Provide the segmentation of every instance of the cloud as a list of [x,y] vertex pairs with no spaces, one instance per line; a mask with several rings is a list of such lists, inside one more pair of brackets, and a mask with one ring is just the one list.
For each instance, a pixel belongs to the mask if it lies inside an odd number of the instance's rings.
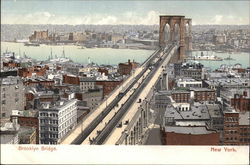
[[[119,24],[134,25],[136,24],[149,25],[159,24],[159,15],[162,14],[157,11],[152,10],[143,15],[133,11],[129,11],[124,13],[122,13],[118,16],[114,15],[102,14],[101,13],[84,15],[66,15],[68,16],[62,15],[58,15],[48,12],[37,12],[28,14],[20,15],[8,14],[4,12],[1,15],[1,20],[2,24],[69,24],[73,25],[86,24],[96,24],[100,25],[111,24],[115,25]],[[193,19],[192,23],[193,25],[200,24],[235,24],[240,25],[245,24],[249,24],[249,19],[245,17],[240,17],[232,15],[220,15],[218,14],[211,17],[200,17],[200,16],[192,18]]]
[[203,24],[214,24],[229,25],[244,25],[249,24],[249,18],[236,16],[232,15],[216,15],[209,20],[210,21],[203,22]]
[[142,24],[147,25],[158,24],[159,20],[159,13],[155,11],[150,11],[145,15],[139,16],[137,13],[133,12],[128,12],[124,13],[118,18],[117,16],[104,14],[95,14],[89,15],[75,16],[69,15],[71,16],[56,15],[52,13],[48,12],[38,12],[22,15],[1,15],[2,23],[5,24],[70,24],[74,25],[83,24],[96,24],[100,25],[109,24],[126,24],[130,25],[135,24]]
[[214,24],[221,24],[223,19],[223,16],[221,15],[214,15],[216,16],[211,19],[211,20],[213,23]]

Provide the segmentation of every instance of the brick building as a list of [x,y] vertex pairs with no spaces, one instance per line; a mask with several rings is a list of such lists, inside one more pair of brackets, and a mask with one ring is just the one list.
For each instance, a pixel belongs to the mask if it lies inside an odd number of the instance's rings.
[[98,73],[99,71],[102,75],[104,73],[107,77],[108,73],[108,69],[104,68],[98,68]]
[[30,41],[45,41],[49,39],[48,30],[46,31],[34,31],[34,35],[33,33],[29,38]]
[[206,88],[189,88],[191,89],[183,90],[185,89],[179,90],[174,90],[171,92],[171,96],[173,100],[177,103],[188,103],[192,100],[196,101],[194,102],[207,101],[215,101],[216,99],[216,94],[215,90]]
[[172,91],[172,92],[171,96],[173,100],[177,103],[186,103],[190,102],[190,91],[182,90],[178,90],[176,91]]
[[122,80],[118,81],[120,80],[117,81],[113,80],[109,80],[107,81],[96,81],[96,85],[98,85],[102,86],[103,90],[103,95],[105,96],[109,94],[111,92],[119,85],[122,83]]
[[224,115],[224,145],[238,145],[239,137],[239,113],[237,112],[225,112]]
[[80,85],[80,80],[78,76],[72,75],[63,75],[63,83],[68,84]]
[[190,90],[194,92],[194,101],[198,102],[201,101],[215,101],[216,99],[216,94],[215,90],[206,88],[191,88]]
[[250,111],[250,98],[248,97],[245,96],[247,95],[243,95],[235,94],[234,98],[231,98],[231,106],[235,108],[236,110],[241,112],[242,111]]
[[109,94],[111,92],[119,85],[122,83],[122,80],[98,80],[94,77],[81,77],[80,80],[80,90],[83,91],[94,90],[92,89],[102,88],[103,90],[103,96],[105,96]]
[[3,62],[3,67],[13,68],[20,67],[21,66],[19,62],[14,61],[11,61],[7,62]]
[[55,83],[54,80],[50,80],[41,78],[37,78],[35,79],[28,79],[24,81],[24,85],[26,86],[35,87],[39,85],[40,85],[46,88],[51,88],[53,87]]
[[20,77],[24,77],[24,78],[28,77],[37,76],[45,76],[47,70],[49,69],[48,66],[32,66],[34,67],[22,68],[18,70],[18,74]]
[[162,141],[164,145],[218,145],[220,144],[220,140],[219,133],[213,130],[210,130],[205,127],[201,126],[185,126],[187,127],[181,126],[170,126],[172,127],[167,127],[163,130],[162,131]]
[[227,106],[231,106],[237,111],[241,112],[250,111],[250,96],[249,98],[250,93],[249,88],[239,88],[241,89],[233,88],[229,88],[221,90],[221,96],[224,102]]
[[122,75],[127,75],[131,73],[132,69],[134,69],[138,67],[139,65],[139,64],[133,61],[132,63],[129,59],[127,63],[119,63],[118,68],[118,73],[120,73]]
[[250,143],[250,127],[249,112],[241,113],[233,111],[231,112],[225,112],[224,115],[224,145],[249,145]]

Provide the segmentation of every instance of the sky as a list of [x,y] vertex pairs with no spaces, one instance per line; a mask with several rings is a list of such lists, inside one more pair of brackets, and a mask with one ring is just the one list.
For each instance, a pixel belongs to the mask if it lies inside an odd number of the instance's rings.
[[161,0],[152,1],[148,0],[143,0],[139,1],[133,0],[121,1],[123,0],[106,0],[108,1],[94,0],[91,1],[87,0],[1,0],[1,24],[69,24],[73,25],[84,24],[95,24],[99,25],[108,24],[125,24],[132,25],[137,24],[150,25],[159,24],[159,15],[183,15],[188,18],[192,18],[192,25],[205,24],[210,24],[249,25],[250,1],[248,0],[237,0],[239,1],[227,0],[221,1],[217,0],[209,1],[201,0],[203,1],[193,0],[190,1],[186,0],[180,0],[176,1],[170,0],[165,1]]

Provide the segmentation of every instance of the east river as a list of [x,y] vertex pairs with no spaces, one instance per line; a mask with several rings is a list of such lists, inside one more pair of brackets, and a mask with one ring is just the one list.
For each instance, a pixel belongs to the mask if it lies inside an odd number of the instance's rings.
[[[116,65],[121,62],[126,62],[130,59],[140,63],[144,62],[154,51],[152,50],[147,50],[137,49],[139,50],[131,49],[123,49],[101,48],[87,48],[83,49],[79,46],[72,45],[56,46],[45,45],[35,46],[26,46],[25,47],[23,43],[1,42],[1,54],[7,50],[10,51],[15,52],[15,54],[23,56],[25,51],[26,56],[30,57],[37,60],[45,60],[49,57],[52,51],[53,57],[61,57],[64,49],[65,56],[69,58],[75,62],[83,64],[88,64],[88,58],[90,58],[90,61],[99,64],[103,64]],[[202,52],[206,55],[214,55],[219,57],[223,59],[230,56],[234,60],[212,61],[198,61],[205,66],[210,68],[215,69],[219,67],[223,64],[230,65],[240,64],[244,67],[249,67],[250,55],[249,53],[244,53],[238,52],[230,54],[228,53],[219,53],[210,51],[208,52]],[[195,52],[191,52],[195,55],[200,54],[200,50]]]
[[141,63],[145,61],[154,51],[152,50],[147,50],[137,49],[139,50],[131,49],[123,49],[101,48],[87,48],[83,49],[82,50],[80,46],[70,45],[57,46],[43,45],[43,44],[39,46],[26,46],[22,43],[1,42],[1,54],[7,50],[13,52],[18,55],[21,54],[22,57],[25,51],[26,56],[30,57],[37,60],[47,60],[51,53],[52,52],[53,57],[61,57],[63,53],[63,49],[65,53],[65,56],[71,59],[72,61],[83,64],[87,64],[88,62],[88,58],[90,58],[90,61],[99,64],[103,64],[116,65],[122,62],[127,62],[129,58],[131,61],[134,60],[137,62]]

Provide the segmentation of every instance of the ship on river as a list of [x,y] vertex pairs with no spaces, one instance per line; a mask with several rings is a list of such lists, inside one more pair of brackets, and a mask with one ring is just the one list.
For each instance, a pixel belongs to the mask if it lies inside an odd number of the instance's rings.
[[214,55],[207,55],[209,54],[204,55],[204,54],[202,51],[200,55],[198,55],[192,56],[187,59],[190,60],[195,60],[200,61],[198,60],[211,61],[222,61],[223,59]]
[[35,43],[27,42],[23,44],[25,45],[23,46],[40,46],[40,44],[39,43]]

